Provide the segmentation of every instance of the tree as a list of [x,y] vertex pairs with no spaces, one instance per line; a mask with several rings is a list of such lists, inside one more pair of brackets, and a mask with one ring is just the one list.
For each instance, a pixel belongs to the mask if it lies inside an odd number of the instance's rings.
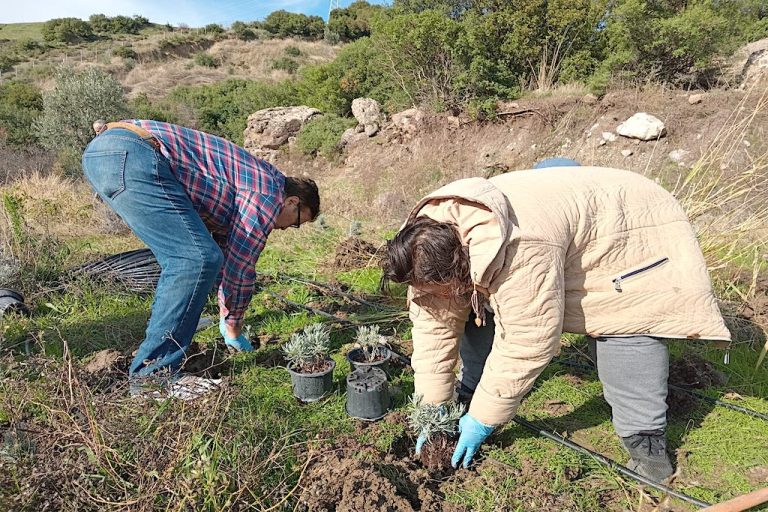
[[93,36],[93,30],[88,22],[75,18],[56,18],[45,22],[41,30],[43,37],[45,41],[53,42],[76,43],[82,41],[91,39]]
[[263,26],[265,30],[280,37],[292,37],[290,36],[318,39],[322,37],[325,29],[325,23],[321,17],[317,16],[309,16],[297,13],[293,13],[283,10],[279,10],[269,14],[264,21]]
[[333,10],[330,14],[327,28],[329,31],[338,35],[340,40],[345,42],[352,41],[371,34],[371,25],[373,18],[385,9],[379,5],[372,5],[364,0],[358,0],[349,5],[347,8]]
[[36,86],[24,82],[8,81],[0,85],[0,128],[6,133],[6,141],[10,146],[23,147],[35,143],[36,139],[33,124],[42,111],[43,103],[41,92]]
[[129,112],[122,88],[116,80],[99,69],[91,68],[78,72],[64,66],[57,71],[54,89],[43,94],[43,113],[35,124],[36,131],[42,145],[49,149],[58,150],[71,149],[81,152],[93,136],[92,124],[96,119],[115,120],[127,117]]

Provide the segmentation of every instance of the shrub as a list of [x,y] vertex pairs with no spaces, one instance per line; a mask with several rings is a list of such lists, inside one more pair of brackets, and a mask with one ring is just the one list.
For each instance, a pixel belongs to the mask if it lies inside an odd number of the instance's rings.
[[113,120],[127,117],[128,109],[121,85],[114,78],[95,68],[90,68],[80,72],[76,72],[70,68],[60,68],[56,76],[54,89],[43,94],[43,113],[35,123],[36,132],[43,146],[58,151],[69,148],[81,152],[92,137],[92,122],[97,119]]
[[271,13],[266,17],[263,23],[263,28],[271,33],[281,37],[301,37],[313,39],[318,39],[322,38],[325,28],[325,23],[321,17],[317,16],[308,16],[304,14],[296,13],[291,13],[284,10],[279,10]]
[[366,361],[371,362],[383,357],[385,354],[384,349],[387,345],[385,337],[379,333],[379,325],[372,325],[370,326],[362,326],[358,327],[355,340],[357,344],[361,349],[364,355]]
[[458,420],[460,419],[464,411],[464,406],[453,402],[442,405],[437,405],[427,404],[422,402],[423,398],[421,395],[412,395],[409,405],[409,425],[414,433],[418,436],[423,435],[428,442],[435,436],[440,435],[451,436],[457,433]]
[[35,130],[33,125],[43,109],[42,93],[35,85],[21,82],[9,81],[0,85],[0,127],[5,131],[7,144],[17,147],[22,147],[36,142]]
[[289,56],[292,57],[299,57],[303,55],[303,53],[298,47],[294,46],[289,46],[284,49],[284,53]]
[[310,371],[324,361],[328,356],[330,349],[330,333],[325,325],[317,323],[305,327],[302,332],[293,334],[288,342],[285,343],[282,348],[284,354],[290,365],[297,371]]
[[194,60],[195,64],[206,67],[212,68],[216,68],[219,66],[219,62],[216,58],[209,54],[205,52],[200,52],[195,55]]
[[11,69],[22,60],[16,55],[8,52],[0,53],[0,72],[10,71]]
[[239,39],[247,41],[252,40],[257,38],[256,33],[245,23],[240,21],[236,21],[231,24],[231,29],[235,36]]
[[136,59],[138,55],[136,51],[130,46],[119,46],[112,49],[112,55],[125,59]]
[[295,73],[299,67],[299,63],[291,58],[289,57],[281,57],[274,60],[271,67],[272,69],[285,71],[291,74]]
[[328,27],[328,32],[338,35],[339,40],[347,42],[371,35],[371,20],[384,9],[381,5],[372,5],[363,0],[358,0],[349,5],[347,8],[335,9],[330,13],[327,29]]
[[162,102],[155,104],[149,98],[146,93],[141,93],[130,102],[130,109],[132,113],[132,117],[136,119],[147,119],[172,123],[177,124],[180,122],[180,117],[172,105]]
[[357,124],[355,119],[341,118],[333,114],[329,114],[310,120],[302,129],[297,136],[296,145],[304,154],[319,154],[328,158],[338,151],[341,136],[345,130]]
[[215,23],[211,23],[211,24],[206,25],[203,30],[207,33],[214,34],[221,34],[225,32],[224,28],[220,25]]
[[75,18],[56,18],[45,22],[41,30],[44,40],[52,42],[74,43],[92,39],[93,33],[91,26],[88,22]]

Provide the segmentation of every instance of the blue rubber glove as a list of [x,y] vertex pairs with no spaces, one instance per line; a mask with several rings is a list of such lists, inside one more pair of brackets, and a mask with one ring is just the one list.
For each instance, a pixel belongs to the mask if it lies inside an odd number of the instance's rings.
[[468,468],[470,463],[480,446],[493,431],[495,427],[484,425],[478,421],[469,414],[465,414],[459,421],[458,429],[460,433],[459,440],[451,461],[453,467],[456,469],[463,459],[463,467]]
[[426,441],[426,437],[422,433],[417,439],[416,443],[415,454],[418,457],[424,444]]
[[252,345],[245,335],[241,333],[237,338],[232,338],[227,336],[226,325],[224,318],[220,318],[220,332],[224,339],[226,345],[238,351],[249,352],[254,350]]

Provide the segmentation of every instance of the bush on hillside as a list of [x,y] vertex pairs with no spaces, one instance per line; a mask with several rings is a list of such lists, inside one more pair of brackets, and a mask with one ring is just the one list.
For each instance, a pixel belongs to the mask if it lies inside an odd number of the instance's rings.
[[135,119],[147,119],[178,124],[181,122],[181,115],[176,111],[176,106],[167,101],[163,100],[156,103],[149,99],[147,93],[141,93],[130,101],[129,108],[131,112],[131,117]]
[[149,19],[138,15],[131,17],[123,16],[119,15],[114,17],[108,17],[103,14],[94,14],[89,17],[89,22],[94,32],[106,34],[138,34],[141,29],[150,25]]
[[0,72],[5,72],[11,70],[14,66],[23,60],[17,55],[9,52],[0,52]]
[[380,5],[372,5],[364,0],[358,0],[349,5],[348,7],[339,9],[334,9],[330,14],[327,28],[329,32],[336,34],[340,41],[348,42],[371,35],[371,24],[374,17],[384,11],[384,7]]
[[325,23],[321,17],[289,12],[284,10],[280,10],[273,12],[266,17],[263,23],[263,28],[269,32],[279,37],[299,37],[311,39],[318,39],[322,38],[325,28]]
[[303,53],[298,47],[294,46],[289,46],[284,49],[284,53],[289,56],[294,57],[298,57],[303,56]]
[[236,38],[246,41],[254,40],[257,37],[255,31],[245,23],[240,21],[236,21],[231,24],[231,29]]
[[303,127],[297,136],[296,145],[304,154],[313,155],[318,154],[325,157],[329,157],[338,152],[341,136],[345,130],[356,125],[358,121],[348,118],[342,118],[333,114],[328,114],[311,120]]
[[275,70],[282,70],[287,72],[291,74],[295,73],[299,68],[299,63],[293,59],[289,57],[280,57],[272,62],[271,68]]
[[211,34],[221,34],[225,32],[224,28],[220,25],[216,23],[213,23],[206,25],[203,30],[205,32]]
[[93,38],[93,31],[91,26],[88,22],[75,18],[56,18],[45,22],[41,30],[42,35],[45,41],[51,42],[74,43],[85,41]]
[[125,59],[136,59],[138,55],[136,51],[130,46],[118,46],[112,49],[112,54],[117,57]]
[[194,55],[194,60],[195,64],[205,67],[213,68],[217,68],[219,65],[219,61],[213,56],[205,52],[201,52]]
[[0,128],[5,134],[5,143],[14,147],[24,147],[35,143],[37,139],[33,124],[43,110],[43,102],[41,92],[36,86],[28,83],[12,81],[8,81],[0,84]]
[[58,151],[67,150],[82,151],[93,136],[92,127],[93,121],[98,119],[113,120],[128,117],[128,109],[121,85],[116,80],[99,69],[91,68],[77,72],[70,68],[63,67],[58,70],[55,80],[55,87],[50,91],[43,94],[43,113],[35,123],[35,129],[42,145],[46,148]]

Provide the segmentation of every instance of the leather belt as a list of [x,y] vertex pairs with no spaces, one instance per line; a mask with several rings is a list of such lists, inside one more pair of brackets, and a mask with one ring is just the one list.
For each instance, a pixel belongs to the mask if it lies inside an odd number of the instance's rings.
[[106,124],[106,127],[99,133],[103,133],[111,129],[119,128],[127,130],[132,132],[140,137],[151,145],[158,151],[161,147],[159,141],[149,132],[143,128],[132,123],[126,122],[111,122]]

